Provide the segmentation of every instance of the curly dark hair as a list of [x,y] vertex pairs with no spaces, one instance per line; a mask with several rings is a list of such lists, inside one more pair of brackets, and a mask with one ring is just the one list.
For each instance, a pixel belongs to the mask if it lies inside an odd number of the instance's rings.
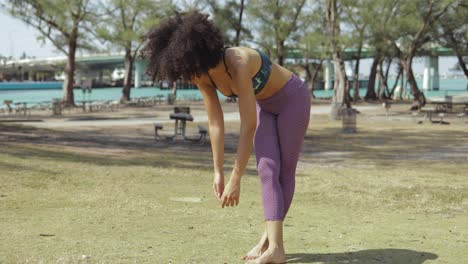
[[165,80],[174,81],[180,79],[187,81],[196,76],[198,77],[217,65],[221,59],[224,43],[223,36],[220,31],[208,17],[210,16],[196,11],[192,11],[184,14],[177,13],[165,20],[158,26],[150,30],[143,38],[146,42],[140,53],[140,57],[145,58],[149,58],[149,63],[146,72],[151,77],[153,81]]

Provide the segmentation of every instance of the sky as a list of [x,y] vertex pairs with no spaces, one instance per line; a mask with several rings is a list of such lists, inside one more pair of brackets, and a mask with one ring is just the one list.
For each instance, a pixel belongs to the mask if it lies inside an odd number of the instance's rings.
[[42,43],[36,39],[39,35],[38,32],[21,21],[17,19],[13,18],[6,14],[2,10],[0,13],[0,34],[2,41],[0,41],[0,55],[8,57],[11,56],[18,59],[24,51],[29,56],[34,56],[38,58],[63,55],[55,51],[57,50],[49,43],[42,45]]
[[[50,42],[43,43],[36,38],[40,35],[36,30],[17,19],[11,17],[2,10],[0,10],[0,34],[1,38],[0,45],[0,55],[8,57],[9,56],[16,58],[20,57],[25,52],[27,56],[34,56],[37,58],[51,57],[58,56],[63,56],[63,54],[57,51]],[[439,57],[439,70],[440,74],[446,73],[455,65],[457,61],[455,57]],[[424,66],[424,62],[422,58],[416,58],[413,65],[414,72],[417,74],[423,74]],[[368,72],[372,62],[371,58],[361,61],[360,72]]]

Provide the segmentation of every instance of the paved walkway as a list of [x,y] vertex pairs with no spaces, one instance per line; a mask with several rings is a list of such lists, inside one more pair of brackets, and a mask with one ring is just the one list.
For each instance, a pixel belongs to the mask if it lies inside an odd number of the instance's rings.
[[[92,127],[119,126],[124,126],[141,125],[157,123],[171,123],[175,122],[168,117],[150,118],[132,118],[126,119],[92,120],[77,120],[55,119],[47,119],[42,122],[23,122],[25,125],[43,128],[49,128]],[[328,114],[330,111],[330,106],[326,105],[311,106],[311,115],[315,115]],[[239,121],[240,117],[238,112],[230,112],[224,114],[224,121]],[[361,112],[373,111],[382,107],[379,105],[374,105],[370,106],[353,106]],[[194,115],[194,122],[207,122],[208,120],[206,113],[202,115]]]

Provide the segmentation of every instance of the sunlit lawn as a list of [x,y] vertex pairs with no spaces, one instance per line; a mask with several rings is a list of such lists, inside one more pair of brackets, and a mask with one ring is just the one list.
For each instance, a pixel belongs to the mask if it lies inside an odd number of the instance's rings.
[[[150,127],[139,130],[145,144],[105,146],[76,137],[68,145],[51,141],[29,140],[14,140],[16,136],[3,137],[0,148],[0,263],[242,263],[240,257],[252,247],[262,233],[263,217],[259,177],[255,174],[255,157],[251,157],[247,173],[242,180],[240,203],[238,207],[223,209],[213,195],[212,184],[211,154],[209,145],[153,143]],[[468,125],[458,122],[445,126],[359,117],[357,134],[341,134],[339,122],[329,121],[326,116],[313,116],[297,171],[295,196],[285,224],[285,246],[288,263],[463,263],[468,259]],[[226,178],[233,161],[236,138],[234,133],[226,154]],[[36,133],[50,136],[57,132],[23,128],[26,135]],[[234,132],[239,123],[232,123],[227,127]],[[121,142],[119,136],[109,136],[111,141]]]

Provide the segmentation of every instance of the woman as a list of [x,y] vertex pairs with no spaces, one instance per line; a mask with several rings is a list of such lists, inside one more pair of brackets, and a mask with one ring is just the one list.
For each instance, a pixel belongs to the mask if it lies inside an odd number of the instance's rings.
[[[270,61],[267,55],[257,50],[245,47],[224,47],[223,37],[220,31],[206,15],[194,11],[182,15],[178,14],[168,19],[145,35],[146,44],[142,51],[142,56],[149,58],[147,73],[155,79],[175,80],[181,78],[196,84],[202,94],[209,121],[209,132],[213,156],[214,170],[214,191],[222,206],[237,206],[240,198],[240,183],[254,144],[258,171],[261,180],[262,192],[262,199],[266,229],[258,244],[242,258],[253,263],[285,263],[285,255],[283,241],[283,222],[292,201],[295,185],[295,172],[301,146],[309,123],[310,107],[310,95],[304,83],[290,71]],[[217,91],[225,95],[238,98],[240,115],[240,134],[235,163],[228,183],[224,186],[223,160],[224,154],[224,125],[223,114]]]

